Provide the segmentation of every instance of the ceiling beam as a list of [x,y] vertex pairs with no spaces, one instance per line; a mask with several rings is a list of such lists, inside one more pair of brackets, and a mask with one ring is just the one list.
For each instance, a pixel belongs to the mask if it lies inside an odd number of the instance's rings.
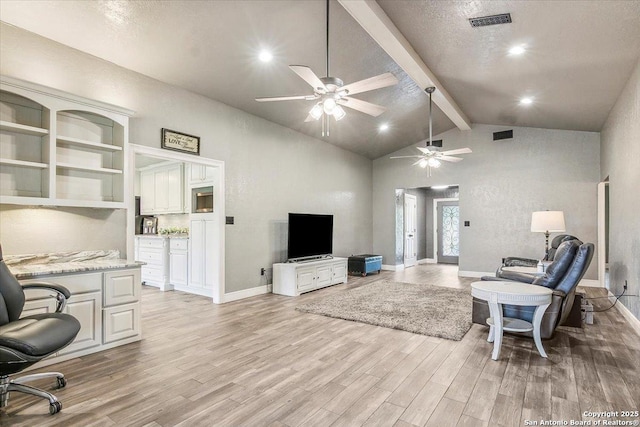
[[437,89],[432,96],[433,101],[460,130],[471,130],[470,121],[464,113],[430,70],[400,31],[377,3],[373,0],[337,0],[368,33],[376,42],[413,80],[422,90],[434,85]]

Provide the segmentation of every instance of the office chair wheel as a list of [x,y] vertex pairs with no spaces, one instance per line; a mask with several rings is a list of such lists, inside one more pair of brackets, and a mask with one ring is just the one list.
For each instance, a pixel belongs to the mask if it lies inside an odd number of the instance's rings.
[[50,403],[49,410],[50,414],[53,415],[61,411],[62,407],[61,403],[57,401]]
[[56,388],[59,389],[60,389],[64,388],[67,384],[67,382],[65,378],[63,377],[57,377],[57,384]]

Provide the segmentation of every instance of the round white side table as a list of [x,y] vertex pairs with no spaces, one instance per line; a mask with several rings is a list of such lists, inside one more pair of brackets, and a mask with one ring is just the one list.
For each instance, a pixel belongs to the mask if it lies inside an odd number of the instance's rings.
[[[543,315],[552,300],[552,290],[546,287],[515,282],[497,281],[479,281],[471,284],[472,290],[472,296],[488,302],[491,317],[487,319],[487,323],[490,327],[488,342],[494,342],[494,348],[492,354],[492,359],[497,360],[499,356],[502,342],[503,331],[520,332],[526,332],[533,331],[534,342],[540,355],[547,358],[540,336],[540,326]],[[525,306],[536,306],[532,323],[520,319],[516,319],[503,316],[502,304]]]

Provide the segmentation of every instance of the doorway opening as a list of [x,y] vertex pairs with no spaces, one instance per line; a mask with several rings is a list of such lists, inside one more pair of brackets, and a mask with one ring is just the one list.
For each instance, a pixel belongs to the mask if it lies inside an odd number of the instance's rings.
[[[459,189],[457,185],[422,187],[396,190],[396,229],[395,233],[396,253],[396,269],[401,269],[418,264],[439,263],[458,264],[460,248],[459,225],[459,210],[458,203]],[[412,215],[415,209],[415,217]]]
[[[156,217],[157,231],[161,229],[172,233],[175,231],[188,236],[187,242],[188,248],[182,256],[184,263],[181,281],[170,279],[157,278],[167,286],[158,286],[163,290],[174,289],[211,297],[214,303],[224,303],[225,283],[225,193],[225,180],[224,162],[150,147],[131,144],[128,162],[131,179],[128,191],[128,198],[132,208],[128,210],[127,227],[127,255],[129,260],[134,260],[136,256],[136,234],[140,233],[136,212],[142,217],[151,216]],[[197,186],[194,179],[201,179],[211,187],[212,210],[205,213],[192,212],[191,187]],[[181,196],[177,197],[171,183],[180,180]],[[153,195],[141,194],[144,188],[153,190]],[[139,197],[140,213],[135,210],[136,197]],[[180,263],[180,258],[176,258],[176,265]]]
[[598,210],[598,277],[600,286],[609,289],[610,289],[608,256],[609,252],[609,176],[604,181],[599,183],[597,188]]

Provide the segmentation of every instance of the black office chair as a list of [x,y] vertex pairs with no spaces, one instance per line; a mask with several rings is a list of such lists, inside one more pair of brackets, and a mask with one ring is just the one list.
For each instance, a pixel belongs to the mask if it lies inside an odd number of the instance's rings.
[[[70,296],[70,292],[62,286],[50,283],[32,283],[21,285],[5,264],[0,246],[0,407],[7,407],[10,392],[21,392],[41,397],[50,400],[49,412],[53,415],[61,410],[62,405],[53,394],[24,384],[26,382],[48,377],[57,377],[57,389],[67,385],[63,374],[57,372],[34,374],[10,380],[9,376],[23,370],[72,343],[81,328],[79,321],[72,316],[61,312]],[[38,314],[20,318],[25,301],[24,289],[36,289],[54,291],[57,302],[56,312],[52,313]]]

